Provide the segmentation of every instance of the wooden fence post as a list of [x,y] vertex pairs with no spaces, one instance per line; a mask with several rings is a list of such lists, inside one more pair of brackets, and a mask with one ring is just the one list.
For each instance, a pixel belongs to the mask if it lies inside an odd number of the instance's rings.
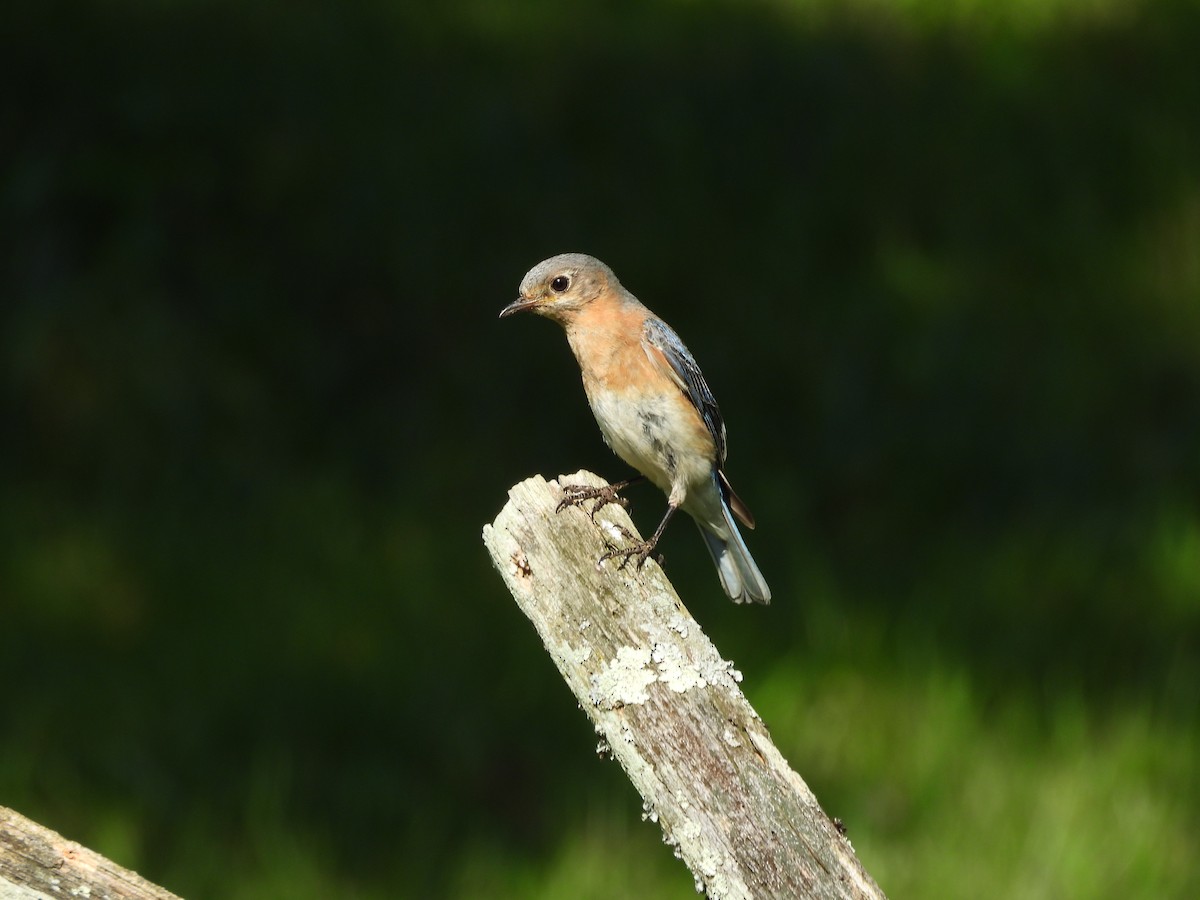
[[[621,506],[607,505],[592,520],[582,507],[555,510],[563,495],[559,484],[605,484],[595,474],[582,472],[550,482],[535,476],[511,488],[507,505],[482,534],[494,564],[604,742],[644,799],[644,807],[694,875],[697,888],[716,900],[743,898],[884,898],[882,893],[802,779],[788,765],[738,686],[741,676],[722,657],[685,608],[659,566],[650,560],[640,571],[597,561],[608,543],[623,544],[620,528],[635,530]],[[713,602],[725,602],[714,588]]]

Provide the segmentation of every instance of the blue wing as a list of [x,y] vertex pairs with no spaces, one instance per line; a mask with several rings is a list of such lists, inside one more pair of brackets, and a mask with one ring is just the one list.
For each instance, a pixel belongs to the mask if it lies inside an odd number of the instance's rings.
[[677,383],[700,414],[715,443],[717,456],[716,463],[718,468],[723,466],[726,456],[726,430],[718,405],[695,359],[679,337],[670,327],[660,320],[652,316],[647,318],[644,327],[644,338],[648,344],[660,351],[670,366]]

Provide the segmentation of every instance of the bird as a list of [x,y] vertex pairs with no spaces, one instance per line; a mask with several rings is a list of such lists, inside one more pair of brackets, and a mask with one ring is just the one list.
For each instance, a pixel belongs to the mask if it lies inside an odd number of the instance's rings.
[[595,498],[599,504],[622,501],[616,492],[645,477],[667,495],[667,511],[650,539],[606,554],[601,559],[623,556],[622,569],[632,558],[639,568],[653,551],[676,510],[683,509],[695,520],[716,566],[724,592],[736,603],[770,603],[771,591],[748,550],[733,517],[753,530],[755,518],[732,488],[723,471],[727,452],[726,429],[718,405],[693,355],[674,330],[630,293],[606,264],[584,253],[563,253],[544,260],[529,270],[521,282],[518,299],[501,309],[500,318],[527,311],[559,323],[579,365],[586,396],[606,444],[641,475],[605,488],[566,485],[561,508]]

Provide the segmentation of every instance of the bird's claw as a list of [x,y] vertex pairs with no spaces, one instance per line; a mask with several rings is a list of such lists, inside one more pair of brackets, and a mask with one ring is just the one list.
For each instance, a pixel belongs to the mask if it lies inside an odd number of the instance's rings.
[[[621,563],[617,566],[617,570],[624,570],[631,560],[636,560],[635,569],[640,570],[655,548],[656,544],[652,541],[642,541],[626,548],[612,548],[601,556],[597,562],[601,563],[610,559],[621,558]],[[659,565],[663,565],[663,557],[659,555],[654,558]],[[626,531],[626,537],[631,537]]]
[[596,487],[581,485],[562,485],[562,492],[563,496],[556,508],[556,514],[566,508],[580,505],[589,500],[596,500],[589,513],[589,518],[596,524],[595,516],[600,509],[610,504],[617,504],[628,511],[629,501],[617,493],[618,489],[611,485]]
[[[573,506],[580,506],[588,500],[595,501],[588,513],[593,523],[599,525],[596,521],[596,514],[608,504],[617,504],[628,511],[630,502],[617,492],[641,478],[615,484],[596,487],[585,485],[561,485],[562,497],[556,508],[556,513]],[[628,541],[634,542],[629,547],[619,548],[609,543],[609,550],[598,559],[599,564],[607,560],[621,558],[617,570],[623,570],[631,561],[635,561],[635,568],[640,570],[656,546],[658,535],[647,541],[638,540],[637,536],[619,523],[609,522],[609,526],[616,529]],[[660,554],[655,560],[661,565],[663,560]]]

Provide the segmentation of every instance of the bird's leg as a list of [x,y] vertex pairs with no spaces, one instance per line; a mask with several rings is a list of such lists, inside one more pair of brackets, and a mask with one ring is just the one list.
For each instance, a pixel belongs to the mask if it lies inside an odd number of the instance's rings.
[[628,500],[619,496],[619,492],[627,487],[645,480],[645,476],[639,475],[624,481],[600,487],[581,485],[565,485],[561,487],[563,498],[556,508],[556,512],[560,512],[565,508],[579,505],[588,500],[596,500],[589,514],[594,524],[597,512],[606,505],[615,503],[628,510]]
[[[649,540],[639,542],[630,547],[622,549],[612,549],[601,556],[599,561],[621,557],[623,558],[617,569],[624,569],[631,559],[636,559],[636,568],[640,569],[649,555],[653,552],[667,525],[678,507],[669,504],[665,515]],[[661,566],[661,556],[657,558]]]

